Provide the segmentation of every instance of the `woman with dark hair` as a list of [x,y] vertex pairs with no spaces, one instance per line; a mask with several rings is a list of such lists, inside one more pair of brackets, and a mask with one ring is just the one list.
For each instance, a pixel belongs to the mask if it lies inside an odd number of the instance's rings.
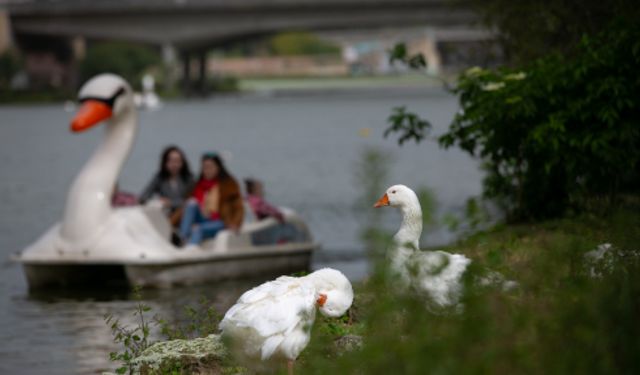
[[214,151],[203,154],[201,161],[201,173],[193,191],[192,196],[188,201],[183,213],[180,229],[180,234],[183,242],[187,241],[192,244],[197,244],[208,238],[214,237],[220,230],[225,228],[239,230],[243,220],[243,204],[239,186],[235,179],[229,174],[220,157]]
[[[169,215],[174,215],[182,206],[193,189],[194,183],[194,179],[185,156],[182,150],[176,146],[172,145],[165,148],[161,156],[160,161],[159,170],[147,186],[140,196],[139,201],[143,204],[151,198],[155,196],[159,197],[163,202]],[[177,220],[172,220],[173,224],[177,225]]]

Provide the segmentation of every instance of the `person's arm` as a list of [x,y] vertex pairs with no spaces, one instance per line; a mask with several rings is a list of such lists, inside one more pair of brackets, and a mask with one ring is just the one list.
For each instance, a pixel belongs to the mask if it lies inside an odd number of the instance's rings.
[[193,178],[189,178],[184,182],[184,186],[183,197],[185,200],[193,196],[195,191],[196,186],[196,182]]
[[188,199],[192,197],[194,192],[195,187],[195,183],[192,178],[185,181],[180,179],[180,186],[181,190],[179,196],[172,196],[170,203],[171,219],[174,226],[178,224],[182,215],[183,209]]
[[146,203],[158,190],[159,189],[160,179],[158,175],[156,175],[149,183],[141,194],[139,198],[139,202],[142,204]]

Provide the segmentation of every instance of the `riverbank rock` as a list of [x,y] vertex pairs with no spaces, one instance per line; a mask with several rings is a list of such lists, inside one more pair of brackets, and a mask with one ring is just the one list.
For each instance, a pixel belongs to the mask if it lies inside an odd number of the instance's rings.
[[[148,348],[138,357],[134,361],[134,374],[145,375],[176,374],[215,375],[219,374],[232,375],[241,375],[248,374],[248,370],[242,367],[233,365],[229,358],[228,352],[222,341],[220,335],[213,334],[206,337],[186,340],[179,339],[155,343]],[[362,347],[362,337],[358,335],[348,334],[334,340],[334,350],[339,355],[358,350]],[[110,372],[102,375],[112,375]]]
[[220,335],[213,334],[206,337],[189,340],[173,340],[155,343],[144,351],[139,357],[134,360],[136,373],[142,375],[163,374],[167,373],[176,374],[195,374],[202,375],[225,374],[242,374],[246,372],[243,368],[224,367],[228,354]]
[[338,355],[343,355],[343,354],[361,349],[363,345],[363,340],[362,336],[358,335],[350,334],[342,336],[334,341],[335,348]]

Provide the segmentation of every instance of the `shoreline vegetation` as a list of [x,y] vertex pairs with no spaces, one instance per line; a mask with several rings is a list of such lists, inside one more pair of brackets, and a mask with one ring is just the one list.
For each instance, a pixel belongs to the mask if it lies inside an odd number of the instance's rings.
[[[307,77],[277,77],[221,78],[213,79],[224,83],[219,89],[215,89],[218,85],[214,83],[214,89],[210,92],[209,96],[235,95],[240,94],[289,92],[293,91],[300,92],[313,92],[363,90],[388,89],[401,90],[405,89],[414,90],[427,90],[442,86],[442,81],[438,78],[416,73],[382,76],[353,76]],[[61,103],[65,101],[72,101],[76,100],[76,94],[62,91],[49,90],[31,91],[16,91],[0,90],[0,105],[25,104],[42,104]],[[177,90],[170,92],[159,90],[158,94],[161,100],[165,101],[189,99],[190,98]]]
[[[609,212],[590,213],[527,224],[498,224],[488,229],[471,234],[442,250],[465,254],[473,260],[472,274],[481,269],[491,269],[520,284],[516,290],[508,292],[478,286],[467,280],[462,310],[454,312],[431,310],[413,294],[404,295],[395,290],[385,274],[384,259],[371,252],[376,268],[369,278],[354,285],[356,296],[352,309],[341,319],[318,318],[312,332],[312,342],[298,360],[299,371],[306,374],[341,373],[417,373],[418,368],[450,373],[503,372],[553,373],[584,372],[602,373],[636,371],[639,365],[634,358],[640,347],[637,319],[640,302],[640,196],[627,196],[620,207]],[[247,371],[228,358],[217,334],[215,321],[221,317],[211,312],[205,302],[198,307],[186,309],[191,319],[189,330],[201,338],[186,339],[184,332],[162,329],[166,336],[184,341],[159,341],[139,357],[144,364],[142,373],[137,366],[132,373],[153,374],[212,374],[243,374]],[[585,255],[607,243],[611,251],[599,260],[590,263]],[[221,349],[207,356],[192,348],[213,346]],[[384,246],[382,240],[374,246]]]

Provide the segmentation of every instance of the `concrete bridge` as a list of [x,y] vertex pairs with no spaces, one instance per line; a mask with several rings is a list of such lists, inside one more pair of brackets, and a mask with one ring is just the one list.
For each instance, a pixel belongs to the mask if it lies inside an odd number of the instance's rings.
[[5,6],[16,41],[30,41],[39,36],[65,38],[73,45],[73,40],[119,40],[139,42],[161,47],[166,64],[173,64],[179,56],[183,61],[187,78],[191,74],[189,61],[194,55],[198,57],[200,76],[204,79],[206,49],[239,40],[286,30],[329,30],[375,28],[399,26],[431,26],[464,27],[476,22],[477,17],[470,9],[460,5],[452,7],[452,0],[61,0],[57,1],[41,0],[9,0]]

